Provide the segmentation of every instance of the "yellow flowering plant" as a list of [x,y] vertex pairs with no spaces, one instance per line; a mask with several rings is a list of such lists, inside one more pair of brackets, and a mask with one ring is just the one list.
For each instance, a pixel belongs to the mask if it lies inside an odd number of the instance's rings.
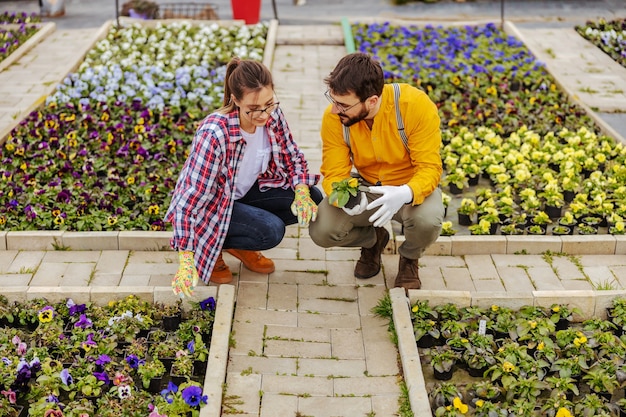
[[341,208],[346,206],[346,205],[352,197],[357,197],[358,191],[367,191],[368,188],[360,185],[360,181],[358,178],[352,177],[341,180],[341,181],[332,183],[332,190],[329,196],[329,203]]

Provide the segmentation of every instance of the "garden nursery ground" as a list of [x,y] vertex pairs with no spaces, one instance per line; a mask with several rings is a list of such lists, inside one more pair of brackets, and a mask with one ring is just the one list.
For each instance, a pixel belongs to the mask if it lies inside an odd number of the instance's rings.
[[[388,337],[387,322],[371,312],[393,283],[397,269],[396,244],[402,241],[400,235],[388,246],[382,273],[366,282],[354,278],[352,272],[360,251],[353,249],[323,249],[314,245],[305,230],[291,226],[280,246],[265,253],[276,262],[276,272],[265,276],[248,271],[236,259],[225,254],[225,260],[235,273],[234,286],[236,303],[228,358],[222,358],[226,370],[223,415],[246,416],[390,416],[411,414],[397,403],[405,395],[397,381],[409,376],[410,363],[400,367],[397,348]],[[420,261],[421,295],[435,300],[454,299],[479,305],[535,303],[537,299],[575,300],[587,315],[602,314],[609,300],[623,293],[626,286],[626,240],[620,236],[600,235],[590,237],[475,236],[442,237]],[[0,291],[13,299],[47,294],[68,295],[86,289],[104,299],[156,289],[166,290],[177,267],[176,254],[168,250],[169,232],[2,232],[0,259]],[[278,25],[271,64],[281,102],[295,135],[315,171],[320,170],[319,118],[325,106],[323,79],[345,51],[341,29],[336,18],[323,25]],[[17,65],[0,73],[0,84],[11,114],[25,111],[43,95],[50,93],[51,83],[61,81],[72,65],[61,66],[57,63],[76,62],[98,33],[99,27],[63,30],[61,20],[57,29],[46,42],[36,47]],[[554,30],[554,21],[526,16],[517,26],[529,44],[545,41],[545,30]],[[415,416],[427,400],[413,389],[418,379],[410,379],[408,393]],[[449,20],[466,20],[468,16],[460,4],[447,3]],[[344,5],[342,16],[371,18],[377,5],[367,3],[365,15],[356,16],[353,5]],[[581,72],[574,74],[589,84],[604,76],[611,79],[624,76],[618,72],[591,76]],[[556,56],[578,57],[581,52],[563,43],[556,49]],[[72,20],[72,4],[78,9],[90,2],[67,1],[67,20]],[[566,21],[584,23],[590,14],[574,15],[567,11]],[[320,13],[315,0],[310,0],[300,13]],[[406,306],[406,297],[396,294],[394,300]],[[497,19],[499,10],[495,4],[490,17]],[[602,11],[613,16],[617,9],[610,7]],[[576,72],[581,66],[569,64],[567,70]],[[31,4],[27,2],[1,2],[5,4]]]

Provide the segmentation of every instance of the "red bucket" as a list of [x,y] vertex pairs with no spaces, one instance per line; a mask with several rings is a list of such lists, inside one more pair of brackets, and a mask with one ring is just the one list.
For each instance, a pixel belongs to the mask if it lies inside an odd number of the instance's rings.
[[259,22],[260,16],[261,0],[231,0],[231,3],[233,15],[233,19],[238,20],[244,20],[246,24],[255,24]]

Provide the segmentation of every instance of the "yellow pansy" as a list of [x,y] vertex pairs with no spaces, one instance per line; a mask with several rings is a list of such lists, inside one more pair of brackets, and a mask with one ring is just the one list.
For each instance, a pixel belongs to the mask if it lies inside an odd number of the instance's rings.
[[455,397],[453,401],[453,405],[455,409],[456,409],[463,414],[467,413],[468,411],[468,405],[464,404],[460,398],[459,397]]

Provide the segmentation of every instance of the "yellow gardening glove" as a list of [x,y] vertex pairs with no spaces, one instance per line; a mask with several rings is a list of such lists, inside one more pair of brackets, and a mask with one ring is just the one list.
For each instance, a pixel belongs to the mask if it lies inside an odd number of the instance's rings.
[[315,202],[310,198],[310,192],[308,187],[297,187],[295,190],[295,195],[294,200],[291,206],[291,210],[294,216],[297,216],[299,226],[303,227],[307,227],[310,221],[315,221],[318,208]]
[[194,263],[194,253],[190,251],[179,251],[179,268],[172,282],[172,288],[174,293],[182,298],[185,296],[191,296],[194,289],[198,282],[199,278],[197,270]]

